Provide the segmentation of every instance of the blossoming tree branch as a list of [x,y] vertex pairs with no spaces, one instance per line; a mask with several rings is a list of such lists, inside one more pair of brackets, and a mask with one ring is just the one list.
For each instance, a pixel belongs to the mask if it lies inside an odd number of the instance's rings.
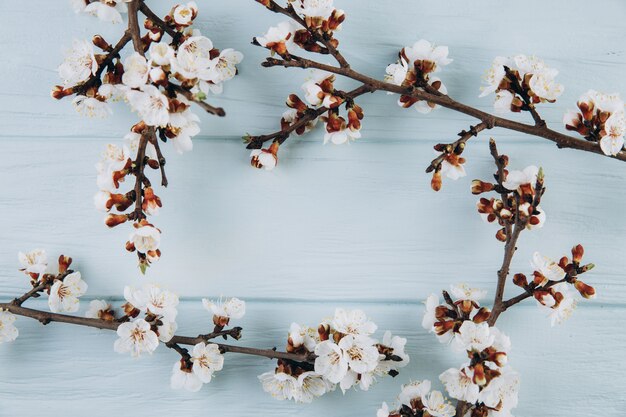
[[[211,114],[224,117],[225,111],[206,102],[209,95],[222,93],[224,83],[237,74],[236,66],[243,58],[242,54],[232,49],[220,50],[214,47],[212,41],[191,27],[198,14],[196,2],[175,5],[163,19],[157,16],[143,0],[105,1],[73,0],[75,12],[95,15],[101,20],[115,24],[122,22],[122,13],[128,13],[128,26],[116,43],[110,43],[98,34],[91,40],[75,40],[58,70],[63,83],[52,90],[52,96],[58,99],[74,95],[73,104],[79,113],[92,117],[105,117],[111,113],[109,101],[125,100],[141,120],[129,129],[123,146],[108,144],[96,166],[98,191],[94,198],[96,208],[106,212],[116,211],[105,216],[106,226],[113,227],[129,221],[133,222],[133,229],[125,248],[137,253],[142,272],[161,256],[160,247],[161,231],[148,221],[148,216],[157,215],[162,203],[149,180],[146,169],[160,170],[162,187],[168,185],[165,169],[166,161],[161,150],[161,145],[170,142],[178,153],[189,151],[193,148],[192,138],[200,132],[198,116],[191,111],[192,103]],[[134,186],[127,192],[122,191],[126,177],[134,177]],[[132,52],[121,58],[127,44],[132,44]],[[140,14],[144,16],[143,26],[146,31],[142,34],[139,19]]]
[[[7,303],[0,303],[0,343],[14,341],[20,333],[14,324],[17,316],[35,319],[45,325],[55,322],[114,331],[119,336],[112,346],[115,352],[139,357],[153,352],[162,344],[178,353],[181,358],[174,363],[170,382],[171,388],[198,391],[224,366],[224,354],[228,352],[277,359],[277,367],[258,377],[264,389],[279,399],[291,399],[298,402],[308,402],[340,387],[344,392],[353,387],[367,390],[376,379],[385,375],[396,376],[400,368],[408,364],[409,359],[404,350],[406,339],[386,333],[380,342],[372,337],[378,327],[361,311],[336,309],[334,316],[322,321],[316,328],[293,323],[290,327],[285,351],[249,347],[213,342],[219,338],[240,340],[242,327],[229,327],[231,320],[241,319],[246,312],[245,302],[236,298],[215,301],[203,298],[202,304],[212,315],[213,331],[193,336],[176,335],[179,299],[177,295],[156,285],[146,284],[139,288],[127,286],[123,292],[125,303],[116,309],[105,300],[92,300],[83,316],[72,315],[80,310],[80,297],[86,293],[88,287],[80,272],[70,269],[72,258],[60,255],[55,271],[49,267],[46,252],[39,249],[28,253],[19,253],[18,257],[22,267],[21,271],[29,278],[32,288],[21,296]],[[27,300],[47,295],[49,311],[33,309],[24,306]]]
[[[413,108],[426,115],[440,106],[474,117],[478,122],[458,134],[459,138],[452,142],[438,144],[434,148],[439,154],[425,170],[433,173],[432,188],[437,191],[441,188],[442,176],[455,179],[465,175],[463,152],[468,140],[482,131],[497,127],[523,133],[552,141],[560,148],[568,148],[606,155],[626,162],[626,153],[623,149],[626,126],[623,103],[618,94],[604,94],[591,90],[581,96],[577,111],[568,111],[563,118],[564,127],[579,136],[571,136],[549,128],[539,112],[540,105],[554,103],[565,88],[555,80],[559,72],[534,56],[497,57],[487,73],[480,97],[495,93],[494,105],[496,113],[524,112],[530,115],[533,123],[522,123],[500,116],[494,115],[456,101],[450,96],[444,82],[437,74],[453,61],[448,56],[448,47],[435,45],[423,39],[399,51],[397,62],[388,66],[383,81],[354,70],[338,48],[339,41],[335,36],[346,18],[344,11],[334,7],[333,0],[290,0],[283,6],[273,0],[256,0],[272,12],[286,16],[290,19],[270,28],[266,34],[253,39],[253,44],[269,49],[271,56],[262,65],[267,68],[276,66],[313,69],[311,76],[303,83],[304,101],[296,94],[289,95],[286,104],[289,109],[281,117],[280,130],[266,135],[243,137],[252,151],[252,164],[258,168],[273,169],[278,161],[277,151],[291,134],[301,135],[313,129],[319,120],[323,121],[325,130],[324,143],[343,144],[360,138],[364,111],[355,101],[358,97],[370,92],[381,91],[399,95],[398,105],[403,108]],[[349,92],[336,88],[337,75],[362,84]],[[299,56],[300,52],[333,57],[335,65]],[[265,142],[272,142],[268,148],[262,148]],[[346,113],[342,117],[342,106]]]

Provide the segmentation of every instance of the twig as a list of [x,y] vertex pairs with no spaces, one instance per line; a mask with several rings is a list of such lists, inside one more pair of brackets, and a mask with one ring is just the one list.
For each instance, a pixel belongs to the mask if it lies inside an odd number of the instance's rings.
[[[0,303],[0,309],[7,310],[16,315],[31,318],[39,321],[44,324],[55,322],[63,323],[112,331],[116,331],[118,327],[121,323],[113,321],[108,321],[97,319],[80,317],[42,311],[24,307],[11,303]],[[282,359],[302,363],[312,363],[315,359],[315,355],[296,354],[278,351],[274,349],[262,349],[218,343],[215,343],[223,353],[227,352],[244,354],[264,357],[272,359]],[[196,337],[174,336],[168,343],[180,345],[194,345],[208,340],[213,338],[214,334],[200,335]]]
[[181,32],[178,32],[165,22],[148,7],[143,0],[139,0],[139,10],[158,27],[167,33],[172,37],[174,42],[176,43],[182,35]]
[[196,98],[191,91],[185,89],[179,85],[171,83],[167,86],[174,91],[181,94],[189,100],[194,102],[207,112],[221,117],[225,116],[225,112],[223,108],[217,107],[212,106],[207,103]]
[[460,145],[464,147],[466,142],[472,137],[476,136],[482,131],[490,128],[488,124],[484,122],[482,122],[474,126],[470,126],[469,130],[464,130],[459,133],[460,138],[454,142],[447,144],[445,153],[444,152],[436,158],[432,160],[431,164],[426,168],[426,173],[430,173],[439,167],[443,161],[450,152],[454,152]]

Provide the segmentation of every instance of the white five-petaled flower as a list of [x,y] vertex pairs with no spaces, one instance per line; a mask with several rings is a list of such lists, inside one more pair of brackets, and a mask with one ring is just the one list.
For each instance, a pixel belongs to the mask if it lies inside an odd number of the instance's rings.
[[243,59],[243,54],[231,48],[228,48],[221,51],[219,56],[212,59],[210,63],[210,79],[213,83],[218,84],[230,80],[236,75],[237,71],[236,65],[240,63]]
[[202,299],[203,306],[215,316],[236,319],[241,319],[245,314],[245,302],[237,298],[233,297],[223,302],[221,298],[217,301],[214,301],[206,299]]
[[603,152],[607,155],[617,155],[622,149],[624,145],[624,136],[626,132],[626,118],[624,112],[615,112],[608,118],[604,124],[604,130],[605,135],[600,138],[600,146]]
[[95,57],[92,44],[86,40],[74,40],[71,49],[66,52],[64,62],[58,68],[59,75],[63,81],[65,86],[73,86],[85,81],[91,76],[96,74],[98,68],[98,64]]
[[326,19],[330,17],[334,9],[333,0],[299,0],[291,2],[293,7],[295,11],[302,16],[313,18],[317,17],[318,18]]
[[153,226],[149,225],[144,225],[135,228],[129,237],[129,241],[133,244],[136,250],[141,253],[147,253],[151,251],[155,251],[159,248],[161,236],[161,234],[159,230]]
[[167,290],[163,290],[159,286],[152,284],[146,284],[140,289],[136,289],[127,285],[124,289],[124,296],[126,300],[136,308],[145,313],[150,313],[161,317],[166,321],[175,321],[177,314],[177,307],[179,303],[179,299],[177,295]]
[[438,72],[444,66],[450,64],[453,60],[448,58],[449,51],[447,46],[435,46],[428,41],[423,39],[422,39],[414,43],[412,47],[404,47],[404,53],[408,59],[410,68],[415,61],[428,61],[434,64],[433,72]]
[[16,319],[14,315],[8,311],[0,309],[0,344],[5,342],[9,342],[13,341],[18,337],[19,333],[18,329],[14,325],[15,319]]
[[405,366],[410,362],[410,358],[405,351],[405,346],[408,339],[397,336],[392,336],[391,331],[386,331],[383,336],[382,345],[389,347],[393,350],[393,355],[400,357],[402,361],[384,361],[380,364],[385,364],[385,368],[394,369],[401,368]]
[[551,68],[546,68],[534,73],[530,79],[529,86],[534,94],[540,98],[549,101],[555,101],[563,92],[564,88],[562,84],[556,83],[555,78],[558,74],[558,70]]
[[291,375],[281,372],[270,371],[260,375],[258,377],[262,384],[264,390],[272,395],[275,399],[280,400],[293,399],[297,389],[298,381]]
[[574,297],[574,293],[570,291],[569,284],[565,283],[560,283],[552,286],[552,290],[561,293],[563,297],[557,306],[553,301],[552,306],[539,304],[540,308],[547,309],[552,327],[563,322],[571,316],[576,307],[577,303]]
[[[406,78],[407,74],[409,71],[409,67],[407,62],[404,58],[400,58],[398,62],[393,64],[388,65],[386,69],[385,81],[391,83],[395,85],[402,85]],[[388,94],[394,94],[389,92]]]
[[274,52],[281,54],[288,52],[293,48],[293,33],[295,29],[292,23],[288,21],[284,21],[275,26],[269,28],[267,32],[262,36],[255,38],[258,43]]
[[431,383],[428,379],[423,381],[413,381],[407,384],[403,385],[400,393],[398,397],[398,401],[402,404],[412,408],[412,402],[415,400],[421,400],[426,397],[431,388]]
[[81,278],[81,273],[77,271],[68,275],[62,280],[55,280],[50,290],[48,302],[50,310],[54,313],[65,312],[76,312],[79,308],[79,297],[85,294],[88,286]]
[[513,101],[515,97],[514,94],[507,90],[501,90],[496,93],[494,104],[494,108],[495,112],[501,114],[510,112],[512,107]]
[[541,255],[539,252],[535,252],[531,261],[531,265],[534,269],[542,274],[545,279],[539,283],[539,286],[543,286],[549,281],[558,281],[564,278],[566,273],[556,262],[549,258]]
[[317,355],[314,366],[315,372],[321,375],[329,381],[335,384],[340,382],[345,377],[348,370],[348,361],[347,357],[339,346],[329,339],[318,344],[315,348],[315,354]]
[[89,97],[82,95],[78,95],[73,99],[72,103],[76,111],[80,114],[87,117],[94,118],[105,118],[112,114],[112,110],[106,102],[93,97]]
[[[175,137],[171,138],[175,150],[180,154],[190,151],[193,149],[192,137],[201,132],[198,124],[200,120],[198,116],[190,110],[188,109],[182,112],[174,113],[169,114],[169,125],[174,128],[173,130],[177,133]],[[185,102],[181,97],[179,100]]]
[[201,342],[194,346],[191,356],[191,360],[193,364],[192,371],[203,383],[209,383],[211,380],[214,372],[219,371],[223,368],[224,358],[220,350],[218,345],[210,343],[208,344]]
[[151,62],[146,60],[146,58],[137,52],[135,52],[124,60],[124,72],[122,76],[122,80],[123,84],[131,88],[139,88],[146,84],[151,68]]
[[137,320],[120,324],[117,330],[118,338],[114,344],[114,350],[119,353],[125,353],[130,352],[133,357],[139,357],[144,352],[151,353],[158,347],[159,341],[157,335],[151,329],[150,324],[143,319],[137,319]]
[[500,412],[509,411],[517,406],[518,400],[518,394],[520,382],[519,375],[509,367],[500,368],[501,375],[493,379],[483,388],[478,397],[478,401],[482,402],[487,406],[493,408],[500,406]]
[[191,392],[197,392],[203,387],[203,383],[193,369],[188,369],[181,361],[177,361],[173,366],[172,373],[170,380],[170,387],[173,389],[184,389]]
[[199,78],[203,80],[210,79],[210,69],[211,62],[210,53],[213,48],[213,43],[209,38],[199,35],[192,36],[185,40],[179,47],[177,51],[176,58],[171,60],[172,71],[179,74],[183,77],[189,79]]
[[168,43],[164,42],[159,42],[157,43],[151,43],[148,53],[149,52],[150,61],[156,65],[163,66],[170,65],[171,60],[175,58],[175,51]]
[[470,288],[466,283],[459,283],[461,284],[451,285],[451,295],[455,298],[461,300],[468,300],[473,301],[478,303],[481,300],[486,296],[487,291],[475,288]]
[[172,14],[174,22],[178,25],[187,26],[191,24],[193,19],[198,12],[198,8],[196,2],[192,1],[185,4],[180,4],[175,7]]
[[347,310],[340,308],[335,309],[335,314],[330,324],[335,331],[345,334],[360,335],[372,335],[376,330],[378,326],[369,320],[363,311],[358,309],[352,310]]
[[496,327],[492,326],[490,329],[491,334],[494,338],[493,342],[491,346],[498,352],[507,353],[511,350],[511,341],[509,337],[503,333]]
[[132,0],[116,0],[114,1],[109,0],[105,1],[94,1],[87,5],[83,10],[84,13],[90,14],[96,17],[100,20],[111,23],[118,23],[122,22],[122,18],[121,13],[126,12],[126,4]]
[[162,127],[168,124],[170,119],[169,108],[169,101],[167,97],[159,91],[159,89],[153,85],[142,85],[140,90],[131,90],[127,92],[127,97],[132,109],[138,113],[145,123],[151,126],[157,126]]
[[322,376],[312,371],[306,371],[299,375],[297,379],[296,390],[295,388],[293,398],[296,402],[303,403],[311,403],[314,398],[324,395],[331,387],[328,382],[324,380]]
[[330,142],[337,145],[345,144],[360,138],[361,134],[359,130],[354,130],[347,128],[338,131],[330,132],[325,132],[323,143],[326,144]]
[[306,326],[302,326],[296,323],[292,323],[290,327],[289,336],[290,343],[296,348],[303,346],[310,352],[314,351],[316,346],[319,341],[319,336],[317,330],[311,327]]
[[106,311],[111,309],[111,305],[104,300],[92,300],[89,305],[89,307],[84,316],[87,318],[102,319],[102,313]]
[[481,93],[479,97],[483,97],[491,93],[495,93],[498,88],[506,74],[504,66],[511,66],[509,58],[500,56],[495,58],[490,69],[486,73],[484,77],[484,81],[488,85],[480,87]]
[[517,190],[520,186],[524,185],[529,184],[534,187],[536,183],[539,171],[539,169],[535,166],[528,166],[522,171],[512,170],[508,172],[506,179],[503,183],[504,187],[510,190]]
[[100,190],[114,192],[118,188],[114,179],[115,172],[122,170],[126,165],[130,158],[130,150],[125,146],[121,148],[113,144],[107,144],[105,150],[102,154],[101,159],[95,166],[98,174],[97,179],[97,185]]
[[477,401],[480,389],[478,385],[473,382],[474,371],[469,367],[465,367],[460,369],[451,368],[442,373],[439,377],[450,397],[470,403],[474,403]]
[[[440,107],[439,105],[425,100],[421,100],[415,103],[414,107],[416,111],[422,114],[428,114],[434,110]],[[439,77],[434,76],[430,76],[428,83],[429,85],[440,92],[441,94],[446,95],[448,92],[447,88]],[[399,100],[398,104],[402,107],[405,107]]]
[[427,411],[430,416],[435,417],[453,417],[455,414],[455,409],[450,403],[446,401],[442,393],[438,391],[432,391],[426,396],[422,399],[425,411]]
[[492,345],[496,337],[491,333],[489,325],[485,322],[477,324],[467,319],[460,327],[458,332],[454,338],[454,346],[460,351],[468,351],[481,352]]
[[259,163],[257,165],[268,171],[273,170],[277,165],[278,161],[277,157],[274,153],[267,149],[255,149],[251,151],[250,156],[252,159],[256,159]]
[[28,253],[18,252],[18,259],[22,267],[24,272],[30,274],[42,274],[46,271],[47,267],[47,255],[44,249],[36,249]]
[[376,341],[365,335],[356,335],[348,334],[341,339],[338,344],[339,348],[344,352],[344,357],[347,361],[349,368],[356,373],[361,374],[373,371],[378,364],[381,355],[380,355],[376,346],[375,345]]

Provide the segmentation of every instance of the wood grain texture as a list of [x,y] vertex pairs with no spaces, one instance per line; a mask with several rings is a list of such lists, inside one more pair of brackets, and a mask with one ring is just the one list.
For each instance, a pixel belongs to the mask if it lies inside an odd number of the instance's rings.
[[[73,256],[88,282],[90,296],[119,296],[124,285],[154,280],[176,291],[186,300],[181,307],[182,332],[202,331],[209,318],[196,300],[202,296],[237,295],[250,301],[243,343],[260,347],[281,346],[291,320],[315,324],[339,305],[364,308],[381,327],[408,336],[413,362],[399,378],[384,380],[369,393],[335,394],[307,407],[277,402],[264,394],[254,376],[272,368],[269,360],[230,356],[226,369],[199,396],[169,391],[168,380],[174,356],[163,348],[152,357],[137,362],[112,352],[113,335],[59,325],[40,330],[37,323],[19,319],[20,337],[14,344],[0,345],[0,417],[50,415],[84,416],[87,406],[94,417],[154,411],[159,415],[211,413],[229,415],[373,416],[381,401],[391,401],[408,379],[431,378],[462,361],[419,328],[421,298],[461,280],[493,290],[502,247],[493,237],[497,229],[480,221],[468,186],[472,178],[487,178],[493,170],[486,141],[490,134],[498,140],[500,151],[513,156],[512,168],[543,165],[548,190],[542,204],[549,218],[544,228],[522,236],[513,271],[527,272],[534,249],[557,258],[578,242],[586,246],[586,258],[598,267],[587,276],[600,294],[563,326],[552,330],[532,303],[504,316],[500,325],[513,339],[512,365],[523,374],[519,415],[556,417],[623,416],[625,332],[626,321],[624,271],[626,165],[596,156],[558,149],[543,140],[495,130],[469,142],[467,177],[456,182],[445,181],[442,192],[434,194],[423,171],[433,157],[432,144],[450,140],[474,120],[443,109],[426,116],[396,107],[396,97],[376,93],[359,100],[366,113],[362,140],[347,147],[322,146],[322,131],[290,140],[281,150],[279,168],[270,173],[253,170],[240,139],[245,133],[258,134],[276,130],[287,94],[300,91],[305,71],[259,68],[266,52],[248,42],[282,19],[265,11],[252,0],[202,1],[198,27],[221,48],[232,47],[246,54],[239,74],[212,103],[226,108],[226,119],[202,115],[202,136],[195,138],[194,152],[180,156],[165,147],[170,189],[157,191],[165,205],[155,222],[163,231],[163,258],[142,278],[135,267],[135,258],[122,250],[129,228],[108,231],[90,201],[96,190],[94,166],[106,142],[119,142],[136,118],[122,103],[115,104],[113,117],[104,121],[79,118],[68,101],[56,102],[49,97],[63,49],[74,38],[90,38],[95,32],[112,41],[121,29],[72,13],[68,3],[34,0],[26,8],[18,2],[1,3],[0,48],[5,58],[0,76],[0,299],[23,293],[27,282],[17,271],[16,251],[44,247],[53,257],[62,252]],[[559,128],[562,113],[587,89],[625,92],[626,3],[620,0],[602,1],[602,24],[590,23],[587,2],[580,0],[529,0],[522,4],[498,0],[429,2],[420,0],[336,0],[349,16],[339,36],[344,54],[356,69],[380,78],[400,48],[422,38],[449,46],[454,61],[441,74],[452,97],[490,111],[492,99],[477,97],[482,74],[496,55],[536,54],[560,70],[559,79],[567,88],[557,104],[540,106],[547,123]],[[170,2],[153,2],[163,12]],[[337,84],[348,89],[354,85],[340,80]]]

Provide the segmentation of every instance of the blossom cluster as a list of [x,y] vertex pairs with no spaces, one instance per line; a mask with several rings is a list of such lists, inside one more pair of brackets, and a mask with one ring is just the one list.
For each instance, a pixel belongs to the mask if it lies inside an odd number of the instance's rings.
[[425,416],[436,417],[451,417],[455,415],[455,408],[446,399],[440,391],[431,390],[431,383],[428,379],[423,381],[414,381],[407,384],[403,385],[400,393],[397,398],[399,405],[398,410],[390,410],[388,404],[384,402],[377,413],[377,417],[421,417]]
[[501,198],[495,197],[489,198],[481,197],[477,203],[477,210],[483,220],[488,223],[497,222],[501,227],[496,234],[496,238],[504,243],[507,239],[507,225],[521,225],[529,229],[542,228],[547,216],[539,204],[543,190],[544,172],[535,166],[530,166],[521,171],[515,170],[508,171],[504,169],[508,163],[508,158],[503,154],[500,158],[503,165],[504,179],[499,183],[484,182],[480,180],[474,180],[471,185],[472,193],[476,195],[488,192],[498,192]]
[[387,330],[381,343],[371,337],[378,327],[367,318],[362,310],[351,310],[337,309],[333,318],[323,321],[317,329],[293,323],[290,329],[287,346],[287,352],[301,354],[305,357],[316,357],[313,367],[307,363],[288,360],[279,360],[275,371],[265,373],[259,376],[265,391],[280,400],[293,400],[297,402],[311,402],[315,397],[319,397],[339,387],[344,392],[354,386],[367,391],[378,377],[386,375],[394,376],[398,374],[398,369],[407,365],[410,359],[404,350],[406,339],[392,335]]
[[564,115],[563,122],[567,130],[575,131],[589,141],[598,142],[605,155],[616,155],[623,149],[626,130],[626,118],[624,108],[624,103],[618,94],[605,94],[590,90],[581,96],[577,103],[578,111],[569,111]]
[[[137,50],[122,59],[119,52],[99,34],[91,40],[75,40],[58,70],[63,83],[53,89],[52,96],[57,99],[75,94],[73,103],[79,113],[94,117],[104,117],[111,113],[109,101],[125,100],[140,119],[125,137],[124,146],[107,145],[100,162],[96,165],[98,192],[94,198],[96,208],[107,213],[114,209],[119,212],[105,216],[106,226],[113,227],[130,220],[134,222],[134,229],[126,246],[128,251],[137,251],[141,271],[160,258],[160,231],[146,220],[146,216],[157,214],[162,204],[144,173],[144,167],[162,170],[165,161],[161,154],[159,141],[170,142],[179,154],[193,148],[192,138],[200,132],[199,118],[191,109],[191,102],[202,102],[210,93],[217,94],[222,92],[224,83],[235,76],[243,55],[232,49],[218,50],[210,39],[191,27],[198,14],[196,2],[175,5],[165,17],[161,26],[149,19],[145,19],[146,34],[140,39],[144,50]],[[78,11],[94,14],[103,20],[114,22],[121,21],[120,8],[124,3],[106,0],[93,2]],[[128,176],[135,176],[139,186],[123,193],[120,186]],[[172,37],[170,41],[163,40],[167,28]],[[134,211],[123,213],[134,205]],[[101,49],[101,54],[94,47]]]
[[481,97],[495,93],[494,107],[497,113],[518,112],[524,110],[530,110],[535,104],[547,102],[553,103],[563,93],[564,87],[556,82],[557,70],[546,65],[544,61],[534,56],[528,56],[520,54],[513,57],[496,57],[493,62],[484,79],[486,86],[481,87]]
[[[513,280],[514,284],[524,289],[527,293],[532,294],[539,306],[547,311],[552,325],[559,324],[571,316],[577,304],[576,295],[578,294],[586,299],[594,298],[596,293],[594,288],[580,280],[578,276],[594,268],[594,264],[581,264],[584,251],[583,245],[578,244],[571,249],[572,258],[564,256],[557,262],[537,252],[534,253],[531,265],[533,269],[532,276],[530,280],[522,273],[515,274]],[[573,285],[575,291],[571,290]]]
[[485,291],[469,287],[465,284],[453,285],[449,294],[445,292],[446,304],[440,304],[438,297],[433,293],[426,301],[426,311],[422,323],[423,327],[435,333],[440,342],[450,343],[457,351],[466,351],[469,361],[458,368],[451,368],[440,374],[440,379],[450,397],[471,404],[484,413],[476,415],[495,416],[510,415],[510,410],[517,405],[517,396],[519,385],[519,376],[507,364],[511,343],[509,338],[497,328],[489,325],[487,321],[491,313],[488,308],[480,306],[480,301],[487,295]]
[[[345,18],[345,13],[341,10],[334,7],[334,0],[289,0],[288,7],[298,18],[302,20],[306,27],[298,29],[291,21],[280,22],[277,26],[270,27],[264,35],[255,38],[256,43],[281,56],[287,56],[298,48],[313,52],[322,52],[325,47],[319,44],[324,39],[328,39],[334,48],[338,46],[338,40],[333,37],[333,32],[341,29],[341,25]],[[256,0],[267,7],[272,7],[273,0]]]
[[[400,86],[408,88],[419,88],[424,89],[428,87],[428,92],[437,92],[441,94],[447,94],[447,89],[440,78],[431,74],[439,72],[443,67],[451,63],[452,59],[448,58],[449,51],[447,46],[436,46],[427,40],[421,39],[412,46],[404,47],[399,53],[399,60],[395,63],[387,66],[386,71],[385,81]],[[438,107],[436,104],[407,95],[401,95],[398,101],[398,105],[404,108],[414,107],[418,112],[426,114]]]

